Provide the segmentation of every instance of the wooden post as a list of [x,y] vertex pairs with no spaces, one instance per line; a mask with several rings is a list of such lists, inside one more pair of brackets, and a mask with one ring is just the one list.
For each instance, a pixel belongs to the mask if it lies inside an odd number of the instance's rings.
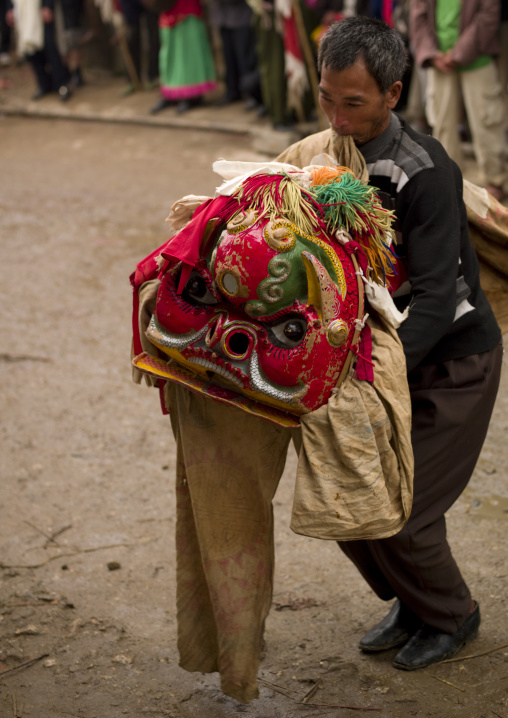
[[299,2],[299,0],[292,0],[293,8],[297,30],[304,57],[306,62],[310,80],[312,92],[317,113],[319,125],[322,130],[327,129],[330,125],[319,104],[319,85],[317,71],[315,64],[314,56],[306,30]]
[[137,72],[132,59],[125,36],[122,33],[121,29],[117,36],[120,49],[130,80],[136,91],[140,91],[143,89]]

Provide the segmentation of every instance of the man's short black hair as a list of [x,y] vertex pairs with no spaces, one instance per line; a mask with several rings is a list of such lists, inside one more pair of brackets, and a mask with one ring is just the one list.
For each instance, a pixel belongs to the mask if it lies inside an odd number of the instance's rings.
[[342,71],[354,65],[358,59],[362,58],[367,69],[376,82],[382,94],[387,92],[394,82],[402,80],[407,64],[407,55],[404,43],[399,33],[380,20],[367,17],[357,16],[344,19],[332,25],[321,40],[318,53],[318,68],[320,72],[325,67],[335,71]]

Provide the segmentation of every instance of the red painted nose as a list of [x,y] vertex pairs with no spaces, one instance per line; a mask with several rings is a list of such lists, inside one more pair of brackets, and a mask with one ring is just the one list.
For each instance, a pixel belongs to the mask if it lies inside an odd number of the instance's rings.
[[232,326],[224,335],[221,341],[221,350],[230,358],[237,361],[241,361],[246,359],[250,356],[254,343],[254,338],[250,332],[240,327]]
[[236,321],[229,321],[225,313],[221,313],[215,318],[211,322],[206,338],[206,344],[211,349],[215,349],[218,343],[221,351],[224,356],[234,361],[242,361],[249,358],[256,341],[256,336],[252,328],[245,326],[242,322]]

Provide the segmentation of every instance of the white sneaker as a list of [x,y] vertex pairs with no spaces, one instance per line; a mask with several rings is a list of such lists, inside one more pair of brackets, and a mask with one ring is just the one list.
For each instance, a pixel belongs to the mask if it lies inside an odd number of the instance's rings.
[[7,53],[0,53],[0,66],[5,67],[6,67],[10,64],[11,60],[10,59],[10,55]]

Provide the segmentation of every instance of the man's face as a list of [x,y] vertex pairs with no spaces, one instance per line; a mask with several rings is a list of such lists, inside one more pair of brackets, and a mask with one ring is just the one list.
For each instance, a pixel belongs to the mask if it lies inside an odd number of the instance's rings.
[[351,135],[356,145],[361,146],[381,134],[389,124],[391,111],[399,99],[402,83],[397,81],[384,95],[380,90],[376,82],[366,68],[363,60],[359,59],[354,65],[342,71],[336,71],[326,67],[322,68],[321,79],[319,88],[320,104],[330,123],[333,130],[340,136]]

